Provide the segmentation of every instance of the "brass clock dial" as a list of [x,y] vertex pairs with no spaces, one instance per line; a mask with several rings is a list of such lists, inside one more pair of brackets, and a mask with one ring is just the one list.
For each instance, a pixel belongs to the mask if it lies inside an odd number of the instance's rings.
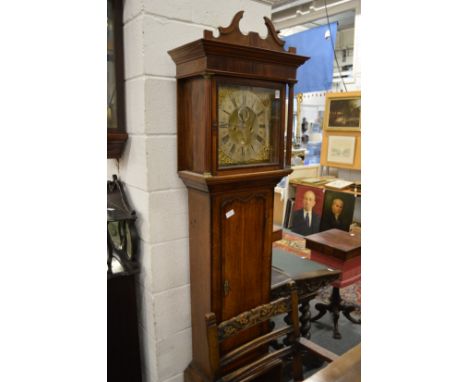
[[227,85],[219,85],[218,90],[218,163],[220,167],[235,165],[262,163],[268,163],[272,161],[272,122],[277,116],[273,115],[275,95],[275,89],[245,86]]

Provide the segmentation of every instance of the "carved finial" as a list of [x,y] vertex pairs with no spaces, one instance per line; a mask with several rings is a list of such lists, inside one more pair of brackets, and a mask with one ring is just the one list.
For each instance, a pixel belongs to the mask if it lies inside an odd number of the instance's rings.
[[[265,39],[262,39],[257,32],[249,32],[248,35],[244,35],[241,31],[239,25],[240,21],[245,13],[241,10],[235,14],[229,26],[225,27],[219,27],[219,37],[215,38],[212,31],[206,30],[204,32],[204,38],[208,40],[214,40],[222,42],[233,43],[242,45],[255,47],[279,51],[284,51],[283,47],[286,42],[279,38],[272,22],[269,18],[264,17],[264,21],[267,28],[268,33]],[[289,53],[296,53],[296,48],[289,48]]]
[[241,32],[239,26],[240,20],[242,19],[244,12],[242,9],[241,11],[237,12],[233,18],[230,25],[227,27],[219,27],[218,29],[221,35],[222,34],[228,34],[234,32],[242,33]]

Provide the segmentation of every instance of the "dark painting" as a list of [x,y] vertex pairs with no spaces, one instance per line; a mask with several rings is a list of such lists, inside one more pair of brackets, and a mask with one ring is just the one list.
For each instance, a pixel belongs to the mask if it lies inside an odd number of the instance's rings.
[[322,217],[321,218],[320,231],[324,231],[329,229],[336,228],[348,232],[353,219],[355,199],[354,195],[336,191],[327,190],[324,197]]
[[343,128],[360,128],[361,101],[359,97],[359,99],[334,99],[330,100],[330,107],[328,127]]

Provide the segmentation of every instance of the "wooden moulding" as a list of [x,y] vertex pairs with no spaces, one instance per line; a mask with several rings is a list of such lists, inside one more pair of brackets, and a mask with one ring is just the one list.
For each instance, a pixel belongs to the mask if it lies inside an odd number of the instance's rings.
[[124,132],[111,132],[110,133],[108,129],[107,138],[107,159],[115,158],[116,159],[120,158],[121,155],[125,146],[125,144],[128,138],[128,134]]
[[277,170],[253,173],[249,174],[240,174],[221,176],[204,175],[190,171],[179,171],[179,176],[184,182],[186,186],[192,188],[207,192],[225,191],[230,190],[234,185],[237,189],[240,183],[243,187],[258,186],[259,183],[270,183],[274,186],[285,176],[289,175],[293,170],[290,168]]
[[295,81],[296,69],[309,58],[295,54],[295,48],[289,48],[288,52],[283,49],[285,42],[279,39],[272,23],[268,18],[264,18],[269,33],[264,40],[256,31],[245,35],[239,30],[239,22],[243,15],[243,11],[239,11],[234,17],[230,25],[224,28],[219,28],[220,37],[214,37],[213,32],[208,30],[204,30],[204,38],[184,45],[168,52],[177,65],[177,78],[181,78],[208,73],[222,75],[233,75],[256,78],[262,77],[285,82]]

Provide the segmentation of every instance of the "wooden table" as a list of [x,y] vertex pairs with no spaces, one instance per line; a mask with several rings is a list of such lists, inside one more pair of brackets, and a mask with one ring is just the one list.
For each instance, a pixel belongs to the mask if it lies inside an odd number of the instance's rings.
[[306,248],[311,250],[310,259],[326,266],[343,271],[340,277],[337,281],[332,283],[333,287],[332,296],[328,305],[320,303],[315,305],[316,309],[320,312],[310,320],[315,322],[325,314],[327,310],[332,313],[334,324],[334,330],[333,337],[339,339],[341,338],[338,328],[338,320],[341,311],[353,323],[359,324],[362,322],[353,318],[350,313],[359,308],[355,305],[343,305],[340,293],[340,289],[359,281],[361,276],[361,238],[360,233],[351,233],[336,229],[332,229],[304,237],[306,240]]
[[300,309],[301,333],[303,337],[310,338],[311,320],[309,301],[315,297],[320,289],[339,279],[342,271],[330,269],[317,262],[311,261],[273,247],[272,264],[271,300],[283,297],[289,296],[290,292],[287,283],[293,279],[296,284],[301,305]]

